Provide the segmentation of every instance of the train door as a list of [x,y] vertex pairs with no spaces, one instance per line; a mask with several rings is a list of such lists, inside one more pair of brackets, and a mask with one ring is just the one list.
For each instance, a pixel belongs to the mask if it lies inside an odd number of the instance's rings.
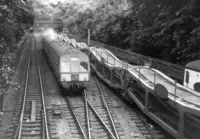
[[71,60],[70,58],[71,62],[70,66],[71,64],[70,68],[70,72],[73,72],[71,73],[75,72],[79,72],[80,70],[80,65],[79,67],[80,63],[80,62],[78,58],[71,58]]
[[71,64],[70,68],[71,76],[71,81],[79,81],[79,77],[80,65],[79,67],[80,62],[78,58],[73,58],[69,59],[71,60],[71,62],[70,66]]

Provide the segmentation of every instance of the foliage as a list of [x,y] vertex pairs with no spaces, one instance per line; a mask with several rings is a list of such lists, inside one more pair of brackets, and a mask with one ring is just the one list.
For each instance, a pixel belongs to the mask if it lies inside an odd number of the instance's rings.
[[0,93],[4,92],[6,87],[11,84],[14,84],[11,82],[12,78],[11,78],[14,71],[13,69],[15,54],[17,47],[16,43],[19,43],[22,38],[23,35],[24,37],[25,30],[29,28],[29,26],[32,26],[34,17],[33,19],[32,9],[28,6],[27,6],[17,3],[19,1],[13,0],[2,0],[0,3],[0,89]]
[[200,53],[200,31],[200,17],[200,2],[197,0],[169,0],[165,1],[159,0],[114,0],[108,0],[106,1],[99,1],[95,4],[91,3],[90,6],[86,6],[79,4],[71,4],[69,3],[54,5],[56,9],[56,16],[63,18],[65,25],[68,29],[68,30],[74,34],[78,34],[83,38],[87,38],[87,29],[91,30],[91,39],[125,49],[128,49],[138,53],[179,64],[185,64],[190,61],[199,59]]

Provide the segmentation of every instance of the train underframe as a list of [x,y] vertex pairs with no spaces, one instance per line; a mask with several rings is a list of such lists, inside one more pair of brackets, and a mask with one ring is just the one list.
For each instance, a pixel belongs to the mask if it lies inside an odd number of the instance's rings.
[[65,90],[66,94],[64,95],[76,96],[77,95],[81,95],[83,92],[85,88],[86,88],[84,83],[72,82],[67,83],[69,82],[63,82],[61,83]]

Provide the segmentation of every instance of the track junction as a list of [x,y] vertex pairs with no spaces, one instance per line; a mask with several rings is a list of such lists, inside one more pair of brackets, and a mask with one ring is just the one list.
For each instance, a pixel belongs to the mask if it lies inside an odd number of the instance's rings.
[[110,51],[104,48],[98,47],[88,47],[80,43],[76,43],[72,38],[69,42],[72,43],[75,47],[79,47],[81,49],[87,49],[91,57],[91,66],[99,77],[110,86],[120,91],[121,91],[122,95],[126,97],[131,98],[132,101],[137,104],[140,109],[149,117],[157,123],[173,136],[178,139],[187,138],[195,138],[199,132],[192,131],[193,128],[200,128],[198,124],[200,115],[200,96],[198,92],[187,88],[177,82],[164,74],[158,70],[152,68],[148,66],[144,66],[132,65],[120,60]]

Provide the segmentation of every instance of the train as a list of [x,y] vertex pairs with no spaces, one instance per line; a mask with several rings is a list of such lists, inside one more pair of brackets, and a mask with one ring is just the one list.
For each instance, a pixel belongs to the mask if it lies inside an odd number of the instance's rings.
[[61,19],[57,17],[53,18],[54,19],[48,18],[46,18],[46,19],[42,17],[41,19],[37,18],[39,19],[35,20],[34,25],[35,30],[39,32],[42,32],[49,28],[53,28],[55,30],[53,31],[59,32],[63,32],[64,24],[62,20],[63,19]]
[[33,33],[34,32],[34,28],[30,27],[29,29],[29,33]]
[[[91,67],[98,77],[104,81],[108,85],[112,88],[116,90],[116,93],[121,94],[125,100],[136,104],[140,108],[142,112],[165,130],[171,135],[169,138],[184,139],[195,139],[199,138],[200,134],[199,130],[200,128],[200,97],[199,93],[200,85],[199,75],[200,71],[200,61],[198,60],[187,64],[185,68],[184,85],[178,83],[158,70],[155,69],[146,64],[146,62],[144,66],[134,65],[129,64],[119,59],[111,52],[105,48],[99,47],[88,47],[89,54]],[[79,47],[80,43],[75,42],[74,45]]]
[[155,122],[173,136],[172,138],[181,139],[195,139],[200,136],[200,132],[198,132],[200,128],[200,95],[198,94],[200,86],[199,77],[200,69],[199,65],[200,61],[195,61],[186,65],[185,70],[184,80],[184,84],[182,86],[161,72],[148,66],[131,65],[118,59],[116,56],[106,49],[99,47],[89,47],[84,43],[77,43],[74,39],[70,39],[63,35],[63,39],[61,36],[61,40],[63,40],[75,48],[85,50],[89,54],[90,60],[90,64],[91,68],[96,74],[102,80],[111,87],[117,90],[116,92],[121,94],[125,100],[135,103],[141,110],[147,116]]
[[88,55],[76,48],[71,44],[67,43],[64,39],[57,37],[53,36],[51,33],[48,35],[42,35],[42,41],[43,49],[48,59],[49,63],[50,63],[57,78],[57,79],[65,90],[66,90],[67,94],[72,95],[80,94],[84,90],[86,85],[85,84],[90,81],[90,63]]
[[200,60],[195,60],[197,61],[193,61],[189,63],[185,66],[184,75],[184,83],[183,81],[184,86],[185,86],[198,92],[200,92]]

